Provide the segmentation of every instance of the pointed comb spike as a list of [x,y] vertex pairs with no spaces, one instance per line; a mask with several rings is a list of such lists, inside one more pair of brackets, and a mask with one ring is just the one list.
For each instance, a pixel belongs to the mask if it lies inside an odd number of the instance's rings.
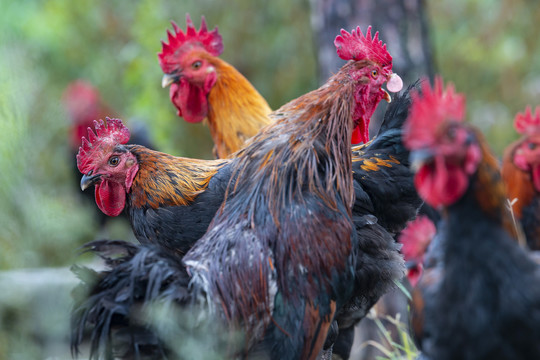
[[199,32],[200,33],[206,33],[207,31],[207,26],[206,21],[204,16],[205,15],[201,16],[201,26]]
[[162,48],[162,53],[160,53],[157,55],[164,56],[164,53],[169,52],[170,52],[170,48],[169,46],[166,42],[162,41],[161,40]]
[[92,128],[88,128],[88,140],[90,143],[94,143],[97,139],[97,137],[91,129]]
[[98,120],[99,121],[94,120],[94,125],[95,131],[98,137],[104,137],[105,132],[104,125],[105,125],[103,120],[102,119]]
[[373,38],[373,42],[376,43],[382,43],[381,39],[380,41],[379,38],[379,31],[377,31],[374,36]]
[[189,37],[195,37],[197,34],[197,32],[191,18],[189,14],[186,14],[186,35]]
[[372,41],[372,36],[371,34],[372,26],[368,26],[367,31],[365,36],[366,40],[371,41]]
[[191,17],[189,13],[186,13],[186,26],[189,27],[194,27],[194,25],[192,21]]
[[182,32],[182,31],[177,24],[173,21],[171,21],[171,23],[173,27],[175,33]]
[[167,35],[168,41],[171,47],[172,45],[173,47],[173,45],[176,41],[176,36],[172,34],[168,29],[167,31]]
[[[82,146],[83,150],[88,151],[92,149],[92,145],[83,135],[81,142],[82,140]],[[93,135],[93,132],[92,133]]]
[[515,117],[514,122],[514,126],[516,130],[519,134],[525,135],[529,135],[534,134],[540,132],[540,106],[536,107],[535,112],[533,117],[531,105],[528,105],[524,113],[518,113]]

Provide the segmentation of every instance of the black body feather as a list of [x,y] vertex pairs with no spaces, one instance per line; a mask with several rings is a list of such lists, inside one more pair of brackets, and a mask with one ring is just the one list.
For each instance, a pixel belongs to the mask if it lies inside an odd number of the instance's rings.
[[502,230],[500,223],[485,216],[474,200],[474,195],[470,193],[457,204],[449,208],[449,215],[440,241],[443,251],[443,275],[441,281],[432,291],[432,301],[425,301],[425,320],[424,331],[427,335],[422,344],[425,355],[432,359],[529,359],[540,358],[540,274],[540,268],[506,231]]

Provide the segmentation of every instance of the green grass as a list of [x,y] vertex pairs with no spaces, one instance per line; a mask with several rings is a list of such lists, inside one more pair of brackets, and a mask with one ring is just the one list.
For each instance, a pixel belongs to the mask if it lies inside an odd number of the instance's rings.
[[[366,342],[361,346],[372,346],[376,348],[384,354],[383,356],[377,356],[376,360],[414,360],[418,356],[418,352],[408,330],[408,326],[400,319],[400,315],[398,314],[394,317],[387,315],[381,318],[376,315],[370,313],[369,317],[374,321],[383,340],[379,342],[372,340]],[[398,333],[398,338],[397,340],[393,338],[390,332],[383,323],[383,319],[385,320],[397,329]]]

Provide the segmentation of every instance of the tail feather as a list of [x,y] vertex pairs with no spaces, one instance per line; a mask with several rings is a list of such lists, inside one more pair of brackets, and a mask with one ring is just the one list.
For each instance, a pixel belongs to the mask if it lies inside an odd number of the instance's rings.
[[189,277],[180,259],[175,258],[157,247],[146,245],[137,246],[127,242],[102,240],[92,242],[84,246],[85,251],[91,251],[103,258],[109,270],[101,272],[78,266],[71,267],[73,271],[81,280],[81,284],[74,290],[75,304],[72,314],[71,323],[72,333],[71,338],[72,354],[78,354],[81,343],[86,339],[90,339],[90,359],[119,357],[149,358],[162,356],[166,351],[164,345],[152,329],[150,324],[145,317],[145,312],[152,303],[167,304],[173,303],[182,305],[190,302]]

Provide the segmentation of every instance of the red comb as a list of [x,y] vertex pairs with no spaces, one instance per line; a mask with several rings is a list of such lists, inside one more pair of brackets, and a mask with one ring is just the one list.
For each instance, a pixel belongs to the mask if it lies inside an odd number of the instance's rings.
[[448,84],[444,90],[444,85],[441,77],[435,77],[433,90],[428,81],[424,81],[422,88],[421,93],[416,92],[412,94],[413,102],[410,111],[408,119],[405,125],[404,138],[406,146],[410,149],[417,148],[429,145],[435,140],[434,135],[439,125],[445,121],[456,121],[460,122],[464,120],[465,112],[465,98],[463,94],[456,93],[453,84]]
[[406,228],[401,233],[399,236],[399,241],[402,245],[402,251],[405,261],[413,260],[422,258],[428,246],[436,233],[436,228],[433,222],[425,215],[419,215],[416,219],[408,223]]
[[82,144],[76,157],[79,171],[84,174],[90,170],[89,166],[94,158],[96,153],[106,151],[118,144],[124,144],[128,142],[130,138],[130,131],[124,125],[120,119],[114,119],[106,118],[106,123],[102,120],[98,121],[94,120],[95,134],[90,127],[88,130],[88,140],[84,137],[82,137]]
[[158,55],[160,65],[165,73],[172,72],[167,65],[175,60],[173,57],[185,49],[189,49],[195,47],[199,47],[205,50],[213,56],[219,56],[223,51],[223,47],[222,38],[218,31],[217,25],[210,33],[207,29],[207,25],[204,16],[201,17],[201,26],[199,30],[195,28],[189,14],[186,14],[186,22],[187,28],[185,33],[178,26],[175,22],[171,22],[174,29],[174,35],[167,29],[168,43],[162,41],[162,51]]
[[540,132],[540,106],[536,107],[535,112],[533,117],[531,107],[528,105],[524,113],[518,113],[515,118],[514,123],[515,128],[518,133],[524,135],[528,135]]
[[366,59],[376,62],[384,67],[390,66],[390,70],[392,66],[392,58],[386,48],[386,44],[379,40],[379,34],[377,31],[374,37],[371,36],[371,26],[369,26],[365,37],[359,27],[358,27],[350,33],[343,29],[341,31],[341,35],[337,36],[334,42],[336,47],[338,56],[344,60],[354,60],[356,61]]

